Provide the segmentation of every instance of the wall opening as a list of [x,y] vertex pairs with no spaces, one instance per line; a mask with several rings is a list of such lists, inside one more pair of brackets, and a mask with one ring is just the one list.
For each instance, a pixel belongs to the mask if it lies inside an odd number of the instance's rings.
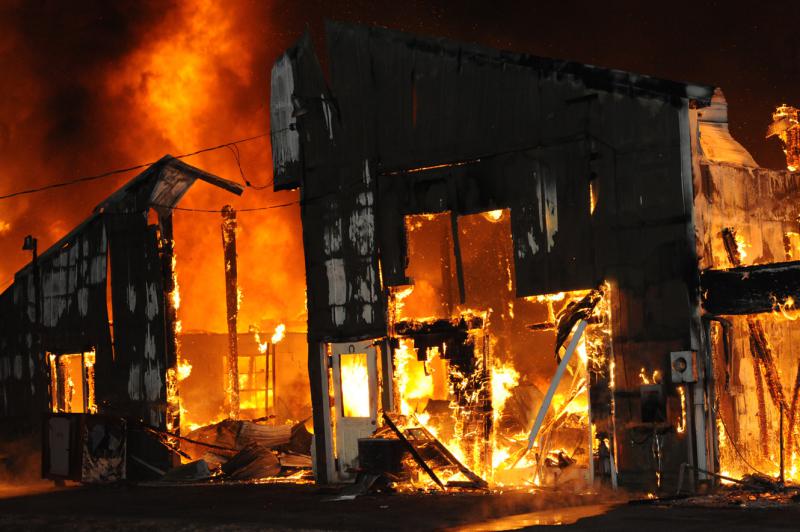
[[50,377],[50,390],[51,410],[55,413],[97,413],[97,408],[95,398],[95,350],[78,353],[48,353]]
[[[611,344],[608,290],[582,290],[522,298],[516,296],[514,262],[509,209],[501,209],[456,218],[460,255],[456,257],[451,213],[406,216],[409,266],[405,269],[412,285],[394,288],[390,308],[390,335],[397,339],[393,354],[395,403],[406,427],[422,426],[442,442],[449,452],[477,475],[496,485],[587,486],[597,477],[610,477],[610,467],[600,463],[612,461],[613,427],[610,409],[593,419],[589,390],[601,383],[610,387]],[[567,318],[586,301],[591,301],[587,327],[549,401],[544,401],[577,322]],[[526,450],[530,432],[542,404],[547,411],[531,452]],[[463,273],[464,303],[460,301],[458,270],[454,265],[460,259]],[[423,472],[417,480],[425,481]]]

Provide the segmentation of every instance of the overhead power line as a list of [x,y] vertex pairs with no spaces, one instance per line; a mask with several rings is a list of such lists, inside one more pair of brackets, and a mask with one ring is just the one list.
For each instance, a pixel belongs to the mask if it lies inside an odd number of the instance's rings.
[[[132,171],[146,168],[158,161],[139,164],[125,168],[117,169],[94,175],[80,177],[34,188],[22,190],[0,196],[0,200],[3,200],[15,197],[73,185],[96,180]],[[175,158],[182,159],[200,154],[225,148],[229,149],[233,152],[243,180],[247,186],[260,190],[269,186],[269,184],[262,186],[255,186],[245,179],[244,174],[241,169],[240,158],[237,145],[268,136],[270,133],[265,133],[256,135],[197,150],[192,152],[175,156]]]

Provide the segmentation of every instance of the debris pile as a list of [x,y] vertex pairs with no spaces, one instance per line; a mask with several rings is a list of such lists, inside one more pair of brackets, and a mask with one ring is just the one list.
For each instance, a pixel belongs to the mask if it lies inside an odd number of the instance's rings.
[[190,461],[165,473],[161,480],[168,481],[231,480],[250,481],[269,479],[290,479],[294,481],[312,478],[311,444],[312,436],[306,428],[304,421],[291,425],[268,425],[255,421],[243,421],[227,419],[217,423],[199,428],[183,436],[169,435],[180,441],[179,451],[184,460]]
[[781,489],[774,480],[758,475],[748,475],[742,479],[742,484],[722,487],[714,493],[700,496],[696,496],[674,500],[670,504],[676,506],[685,506],[715,508],[735,507],[744,508],[759,508],[782,507],[800,503],[800,490],[796,487]]

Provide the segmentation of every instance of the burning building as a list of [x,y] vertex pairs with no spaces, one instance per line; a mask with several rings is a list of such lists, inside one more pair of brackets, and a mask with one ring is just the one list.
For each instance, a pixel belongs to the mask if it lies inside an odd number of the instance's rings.
[[275,190],[300,189],[307,284],[309,366],[314,422],[314,457],[318,482],[343,481],[371,468],[394,471],[404,452],[417,470],[410,481],[440,485],[612,484],[651,490],[675,489],[684,473],[696,484],[713,482],[719,475],[796,469],[797,356],[791,346],[797,287],[798,174],[762,169],[728,131],[726,102],[715,88],[348,24],[326,25],[326,73],[306,36],[276,61],[271,74],[271,119]]
[[[304,336],[279,325],[273,335],[260,339],[257,331],[239,332],[236,321],[239,295],[236,281],[235,212],[223,208],[223,235],[226,263],[218,268],[232,287],[234,304],[228,308],[229,334],[182,330],[179,314],[181,300],[176,271],[176,244],[173,235],[173,213],[180,200],[198,180],[239,196],[245,187],[203,171],[167,155],[102,202],[85,221],[40,255],[33,237],[26,239],[25,248],[33,250],[33,262],[17,273],[13,284],[0,295],[0,417],[5,435],[37,435],[43,427],[43,472],[50,478],[70,478],[95,481],[146,478],[193,458],[200,458],[212,446],[197,444],[191,454],[184,449],[190,431],[228,418],[273,420],[273,427],[249,427],[263,436],[272,429],[288,437],[292,426],[274,427],[311,415],[302,398],[308,397],[306,374],[298,354],[306,352]],[[99,454],[113,454],[117,461],[112,475],[95,467],[74,467],[75,460],[84,466]],[[84,433],[100,436],[80,458],[70,454],[74,441],[83,441]],[[225,305],[225,301],[193,301],[197,306]],[[115,442],[112,449],[96,449],[99,442]],[[231,442],[228,451],[240,450]],[[80,417],[97,414],[95,419]]]
[[[272,66],[270,108],[275,191],[299,190],[307,293],[307,331],[286,332],[278,322],[242,331],[237,280],[236,219],[232,209],[221,210],[225,285],[226,332],[181,331],[172,211],[197,178],[236,195],[244,188],[167,156],[102,203],[86,221],[22,270],[0,297],[0,412],[4,426],[36,433],[42,413],[49,413],[45,437],[75,412],[127,419],[127,476],[143,478],[200,455],[224,464],[271,454],[239,441],[280,442],[279,459],[303,469],[309,441],[296,442],[304,417],[313,417],[312,459],[317,482],[331,483],[383,476],[398,484],[437,489],[548,486],[583,488],[601,483],[658,492],[758,472],[792,479],[798,466],[800,371],[792,349],[797,317],[800,229],[798,225],[797,112],[786,105],[777,110],[769,134],[780,136],[790,162],[786,171],[762,169],[728,131],[727,106],[721,91],[702,86],[356,25],[328,23],[324,70],[307,35]],[[266,461],[257,469],[272,476],[284,464]],[[208,307],[194,301],[191,311],[200,316]]]

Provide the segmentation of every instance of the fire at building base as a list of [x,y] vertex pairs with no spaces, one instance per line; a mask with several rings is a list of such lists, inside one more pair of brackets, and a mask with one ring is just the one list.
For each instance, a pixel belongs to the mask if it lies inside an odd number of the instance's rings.
[[[240,324],[236,211],[226,206],[220,210],[226,299],[215,303],[181,301],[176,273],[181,244],[173,239],[173,209],[196,179],[239,195],[244,188],[167,156],[106,200],[86,221],[40,256],[32,239],[33,261],[0,297],[0,403],[4,426],[41,439],[45,477],[86,482],[157,479],[162,482],[237,481],[348,483],[342,498],[369,491],[558,490],[576,493],[622,488],[654,494],[693,492],[727,484],[775,492],[800,479],[800,360],[793,350],[800,293],[800,249],[797,109],[779,106],[768,134],[782,139],[789,170],[762,169],[728,131],[727,106],[721,90],[351,24],[328,23],[326,31],[330,76],[324,76],[308,34],[276,61],[271,75],[271,117],[274,190],[300,190],[307,286],[307,331],[276,323]],[[187,304],[224,304],[227,332],[183,330],[180,307]]]

